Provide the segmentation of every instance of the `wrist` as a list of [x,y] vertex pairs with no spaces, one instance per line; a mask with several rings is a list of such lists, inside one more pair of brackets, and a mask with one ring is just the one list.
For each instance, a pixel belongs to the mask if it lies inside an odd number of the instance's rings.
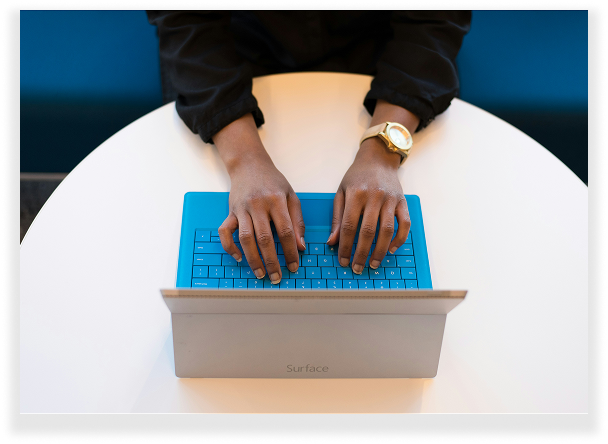
[[402,157],[399,153],[395,153],[388,150],[385,143],[378,137],[373,137],[363,141],[356,156],[355,161],[364,163],[366,165],[373,167],[379,167],[391,169],[397,171],[400,165]]

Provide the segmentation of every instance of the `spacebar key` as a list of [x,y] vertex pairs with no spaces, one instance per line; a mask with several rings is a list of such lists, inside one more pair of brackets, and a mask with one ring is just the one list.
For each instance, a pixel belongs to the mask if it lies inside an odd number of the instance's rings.
[[215,278],[193,278],[192,281],[192,287],[201,288],[218,288],[219,284],[219,279]]

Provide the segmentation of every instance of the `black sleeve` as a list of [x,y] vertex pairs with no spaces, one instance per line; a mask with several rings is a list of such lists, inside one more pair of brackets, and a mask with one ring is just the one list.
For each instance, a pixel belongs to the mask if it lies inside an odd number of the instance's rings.
[[230,12],[174,11],[147,11],[149,22],[158,28],[161,61],[169,74],[171,82],[177,93],[176,109],[183,121],[194,133],[198,133],[204,142],[212,144],[212,136],[228,124],[248,113],[252,113],[257,127],[264,123],[263,115],[252,92],[252,77],[249,67],[235,50],[234,40],[230,27]]
[[406,12],[394,11],[391,16],[392,39],[388,43],[376,66],[377,72],[363,104],[372,116],[378,98],[409,110],[420,118],[420,123],[416,131],[425,127],[439,114],[447,109],[451,101],[459,92],[459,83],[455,61],[464,36],[470,28],[471,11],[412,11]]

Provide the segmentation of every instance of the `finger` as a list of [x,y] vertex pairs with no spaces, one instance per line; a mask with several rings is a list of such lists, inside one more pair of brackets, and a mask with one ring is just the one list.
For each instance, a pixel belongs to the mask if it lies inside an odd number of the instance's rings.
[[260,256],[258,252],[253,222],[249,213],[244,212],[238,216],[239,226],[239,239],[249,265],[253,271],[255,276],[259,279],[263,278],[265,275],[264,267]]
[[334,198],[333,205],[333,212],[331,233],[328,239],[327,243],[330,245],[334,245],[339,239],[340,229],[344,211],[345,201],[344,192],[340,188],[336,193]]
[[294,233],[298,250],[305,250],[306,247],[305,242],[304,233],[305,235],[305,225],[302,213],[300,201],[296,194],[292,192],[287,198],[287,206],[290,219],[295,233]]
[[376,199],[368,201],[369,205],[365,208],[357,241],[357,246],[353,258],[353,262],[352,269],[354,273],[361,274],[363,270],[375,236],[377,224],[381,206],[381,202],[378,204]]
[[342,220],[340,226],[339,243],[338,254],[340,265],[344,267],[348,266],[350,262],[350,257],[363,205],[363,197],[354,193],[346,193],[345,200],[345,206]]
[[260,210],[251,214],[255,232],[255,237],[270,279],[273,284],[280,282],[281,278],[281,272],[276,251],[275,244],[270,224],[269,214],[265,210]]
[[395,213],[396,202],[392,199],[388,199],[383,205],[380,211],[379,225],[378,230],[378,237],[374,249],[370,258],[370,267],[374,269],[378,268],[385,256],[394,233]]
[[241,262],[242,258],[241,252],[236,245],[233,238],[233,234],[238,227],[238,220],[235,215],[231,212],[218,229],[220,239],[222,246],[226,252],[232,256],[237,262]]
[[392,255],[399,247],[404,244],[408,236],[410,230],[411,224],[409,213],[405,198],[396,205],[395,214],[397,219],[398,227],[397,232],[394,238],[391,242],[389,246],[389,251]]
[[292,221],[288,211],[286,198],[278,205],[273,205],[270,211],[270,215],[274,223],[278,237],[282,247],[285,260],[288,269],[293,272],[297,271],[299,264],[299,257],[294,227],[292,225]]

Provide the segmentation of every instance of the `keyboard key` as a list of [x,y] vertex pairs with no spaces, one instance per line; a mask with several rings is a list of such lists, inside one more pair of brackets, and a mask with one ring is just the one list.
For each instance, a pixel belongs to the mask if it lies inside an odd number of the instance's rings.
[[325,244],[325,255],[337,255],[338,251],[338,244],[334,245],[329,245]]
[[341,280],[333,279],[328,279],[327,282],[327,288],[330,289],[341,289],[342,287],[342,282]]
[[310,243],[309,244],[309,254],[314,255],[320,255],[324,254],[325,248],[324,249],[324,244]]
[[300,267],[296,272],[289,272],[289,277],[292,279],[301,279],[305,278],[305,269],[304,267]]
[[234,279],[234,288],[247,288],[247,279]]
[[238,228],[233,234],[232,236],[235,243],[239,243],[240,242],[239,237],[239,233]]
[[325,279],[337,279],[337,275],[336,268],[332,267],[322,267],[321,269],[322,277]]
[[388,289],[390,288],[388,280],[374,280],[374,288],[379,289]]
[[333,262],[334,256],[326,255],[321,255],[317,256],[317,266],[324,267],[333,267]]
[[225,266],[238,266],[238,263],[231,255],[227,254],[223,254],[222,257],[222,265]]
[[310,289],[311,287],[311,280],[309,279],[297,279],[296,282],[296,288],[302,289],[302,288],[306,289]]
[[[221,265],[222,259],[221,254],[194,254],[194,265]],[[209,243],[210,246],[214,244]]]
[[225,254],[225,251],[220,243],[204,242],[195,242],[195,253],[214,253]]
[[337,255],[333,256],[334,260],[333,258],[334,262],[333,263],[334,267],[341,267],[341,264],[340,264],[338,255],[336,254]]
[[281,274],[282,278],[289,278],[290,271],[289,270],[287,267],[280,267],[281,271]]
[[279,264],[281,267],[285,267],[286,265],[285,256],[283,255],[277,255],[279,263]]
[[249,267],[249,265],[246,257],[244,253],[242,253],[242,258],[241,262],[239,262],[236,264],[240,267]]
[[193,278],[203,278],[208,277],[208,266],[194,266],[193,269]]
[[415,267],[415,263],[414,256],[397,256],[397,265],[400,267],[409,267],[407,268]]
[[406,289],[416,289],[418,288],[417,281],[418,280],[405,280],[405,283]]
[[275,289],[279,289],[280,287],[280,283],[276,284],[272,284],[272,282],[267,278],[265,278],[262,280],[264,284],[264,288]]
[[331,232],[331,227],[327,227],[327,231],[306,231],[305,236],[305,241],[308,243],[315,243],[326,244]]
[[404,279],[414,280],[417,279],[416,272],[414,268],[402,268],[401,271],[401,278]]
[[221,279],[219,283],[219,288],[233,288],[233,279]]
[[219,231],[217,230],[211,230],[210,232],[211,237],[219,237]]
[[387,255],[381,262],[381,267],[395,267],[397,266],[397,262],[396,257],[391,255]]
[[401,273],[399,268],[385,268],[384,271],[385,271],[385,275],[387,279],[401,279]]
[[358,289],[358,281],[354,280],[343,280],[342,283],[344,289]]
[[384,268],[372,269],[370,267],[369,272],[369,277],[372,279],[385,279],[385,277]]
[[412,256],[413,254],[412,244],[403,244],[402,246],[398,248],[394,254],[396,256]]
[[408,234],[408,236],[405,242],[407,244],[411,244],[412,242],[412,237],[411,230]]
[[240,267],[236,267],[232,266],[234,267],[224,267],[224,277],[226,278],[230,278],[232,279],[237,278],[237,279],[241,277],[241,269]]
[[222,266],[210,266],[209,269],[209,277],[212,278],[224,278],[224,267]]
[[391,290],[392,289],[405,289],[405,284],[403,280],[391,279],[392,280],[389,280]]
[[307,267],[305,268],[306,272],[306,278],[309,279],[317,279],[322,278],[321,273],[321,271],[319,267]]
[[369,268],[363,268],[362,273],[362,274],[358,275],[360,274],[353,273],[353,279],[361,280],[362,279],[369,279]]
[[220,243],[221,242],[219,237],[215,236],[211,236],[211,242],[218,243]]
[[359,287],[359,289],[373,289],[374,287],[373,280],[360,280],[358,281]]
[[302,255],[301,263],[303,267],[316,267],[317,265],[317,256],[315,255]]
[[253,272],[250,267],[243,268],[239,267],[241,271],[240,277],[243,279],[254,279],[255,277],[254,273]]
[[206,230],[196,230],[195,235],[195,242],[210,242],[210,231]]
[[247,279],[248,288],[263,288],[264,285],[263,280],[259,279]]
[[337,278],[340,279],[353,279],[353,274],[351,269],[347,267],[339,267],[341,268],[336,268]]
[[218,288],[219,283],[219,279],[199,278],[193,278],[192,281],[192,287],[201,288]]
[[295,287],[295,279],[282,279],[280,283],[280,288],[290,289],[294,289]]
[[311,288],[327,288],[325,279],[312,279],[311,282]]

